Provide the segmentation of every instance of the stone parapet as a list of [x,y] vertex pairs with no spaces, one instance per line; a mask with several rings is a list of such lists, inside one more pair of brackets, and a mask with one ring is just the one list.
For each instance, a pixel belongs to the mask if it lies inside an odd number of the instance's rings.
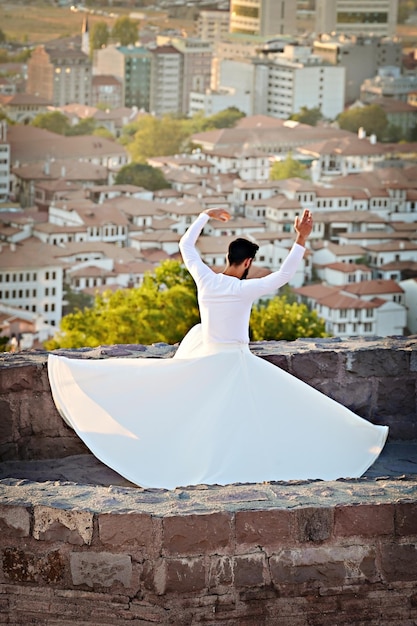
[[[331,626],[337,625],[408,626],[417,623],[417,475],[330,481],[299,481],[179,488],[171,491],[124,486],[105,486],[57,481],[33,482],[27,479],[7,478],[0,479],[0,623],[15,624],[109,626],[161,624],[223,626]],[[417,338],[395,338],[340,341],[336,339],[252,343],[252,351],[317,388],[373,422],[388,424],[393,440],[416,440]],[[46,370],[47,352],[31,352],[2,356],[0,363],[0,452],[2,460],[63,458],[87,453],[84,446],[58,415],[52,400]],[[62,352],[75,358],[170,358],[176,347],[157,345],[153,346],[113,346]]]

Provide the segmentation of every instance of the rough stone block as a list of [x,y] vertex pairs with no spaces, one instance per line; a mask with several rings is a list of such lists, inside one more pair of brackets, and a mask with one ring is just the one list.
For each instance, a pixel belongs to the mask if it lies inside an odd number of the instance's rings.
[[347,352],[346,357],[346,370],[362,377],[366,377],[377,376],[375,377],[403,376],[409,374],[409,353],[404,351],[400,351],[390,348],[373,348],[372,350],[368,349],[360,350],[353,352]]
[[5,537],[27,537],[30,533],[30,512],[25,506],[0,505],[0,544]]
[[377,394],[377,400],[375,410],[379,416],[390,415],[397,415],[395,416],[407,415],[416,411],[416,380],[408,379],[404,378],[385,378],[378,381]]
[[[159,571],[159,580],[157,584],[160,593],[188,593],[202,590],[206,588],[206,572],[203,558],[199,557],[190,558],[174,559],[166,559],[164,563],[165,575],[161,578]],[[163,587],[160,586],[163,581]]]
[[249,554],[251,555],[237,556],[233,559],[233,575],[235,587],[253,587],[265,585],[266,558],[264,554]]
[[395,505],[395,534],[398,536],[407,536],[409,535],[417,537],[417,503],[415,502],[409,503],[399,503]]
[[366,505],[340,506],[336,506],[334,514],[334,536],[353,536],[355,535],[367,537],[394,534],[394,506],[390,504],[364,504]]
[[93,533],[93,513],[86,511],[71,511],[42,506],[34,506],[34,521],[33,536],[37,539],[43,541],[60,541],[75,545],[91,544]]
[[316,380],[312,381],[313,386],[323,393],[359,415],[363,417],[368,417],[372,414],[373,400],[373,381],[363,379],[355,380],[344,380],[343,384],[335,385],[334,381],[327,379],[323,380]]
[[231,585],[233,580],[232,571],[232,566],[231,557],[227,556],[216,556],[210,558],[210,563],[208,575],[208,587],[211,589]]
[[120,583],[125,587],[130,587],[132,576],[132,564],[131,557],[126,554],[115,554],[107,552],[79,552],[70,554],[70,563],[72,580],[74,585],[86,585],[91,588],[98,587],[110,587],[116,583]]
[[272,510],[250,511],[236,511],[235,518],[236,548],[237,553],[244,551],[246,553],[249,546],[256,550],[262,549],[267,550],[272,550],[280,546],[285,545],[290,541],[292,537],[293,513],[285,510]]
[[333,351],[320,352],[320,359],[315,351],[310,351],[306,353],[294,354],[291,359],[291,373],[302,380],[307,381],[314,379],[335,378],[339,370],[340,360],[340,355]]
[[163,553],[169,555],[187,555],[210,554],[220,554],[230,550],[231,528],[231,514],[224,512],[200,515],[192,515],[165,517],[163,520]]
[[333,512],[331,509],[319,508],[305,508],[297,511],[298,533],[298,540],[302,542],[321,542],[325,541],[331,536],[333,527]]
[[337,587],[344,583],[346,575],[346,568],[343,560],[312,563],[294,563],[286,552],[280,557],[274,557],[270,559],[270,570],[272,582],[276,585],[298,585],[306,583],[317,584],[321,582],[330,587]]
[[123,514],[107,513],[109,514],[100,514],[98,518],[99,536],[102,543],[111,545],[115,548],[128,545],[139,547],[151,547],[154,541],[154,529],[153,520],[150,515],[137,513]]
[[285,371],[289,372],[290,368],[287,357],[283,355],[275,354],[277,355],[264,355],[261,353],[257,356],[259,356],[265,360]]
[[388,582],[403,581],[415,581],[417,576],[417,545],[411,544],[392,544],[381,545],[381,568],[383,576]]
[[62,555],[57,551],[52,551],[46,554],[38,555],[27,551],[14,548],[6,548],[3,552],[3,573],[5,580],[22,583],[54,583],[58,582],[64,577],[65,569],[65,564]]

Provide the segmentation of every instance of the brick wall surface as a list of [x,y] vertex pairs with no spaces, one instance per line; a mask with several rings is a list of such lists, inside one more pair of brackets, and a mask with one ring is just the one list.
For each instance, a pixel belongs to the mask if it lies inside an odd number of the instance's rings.
[[355,505],[326,508],[311,507],[294,510],[224,511],[205,514],[156,516],[142,513],[96,513],[40,506],[4,505],[0,507],[0,545],[2,560],[0,583],[0,623],[60,625],[71,624],[119,626],[125,624],[254,624],[298,626],[349,624],[414,625],[417,619],[417,501],[377,505]]

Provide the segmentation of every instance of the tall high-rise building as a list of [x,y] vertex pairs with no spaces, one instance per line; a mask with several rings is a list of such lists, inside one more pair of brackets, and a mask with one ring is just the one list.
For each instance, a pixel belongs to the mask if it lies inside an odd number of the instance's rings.
[[182,95],[183,63],[183,54],[171,45],[164,45],[151,49],[151,58],[150,105],[150,111],[155,115],[160,116],[169,113],[178,114],[181,110]]
[[317,33],[349,33],[358,34],[371,33],[375,35],[390,36],[395,34],[397,22],[398,0],[316,0],[316,18],[315,29]]
[[251,35],[270,36],[288,34],[296,34],[297,30],[296,20],[297,10],[297,2],[294,0],[231,0],[230,5],[230,32]]

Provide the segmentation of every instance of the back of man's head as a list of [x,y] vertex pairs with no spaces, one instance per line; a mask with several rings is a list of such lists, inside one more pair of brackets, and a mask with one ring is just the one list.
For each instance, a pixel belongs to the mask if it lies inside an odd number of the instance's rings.
[[243,238],[238,238],[230,243],[227,256],[228,261],[230,265],[240,265],[244,260],[249,258],[253,259],[255,256],[259,248],[259,246],[253,242]]

